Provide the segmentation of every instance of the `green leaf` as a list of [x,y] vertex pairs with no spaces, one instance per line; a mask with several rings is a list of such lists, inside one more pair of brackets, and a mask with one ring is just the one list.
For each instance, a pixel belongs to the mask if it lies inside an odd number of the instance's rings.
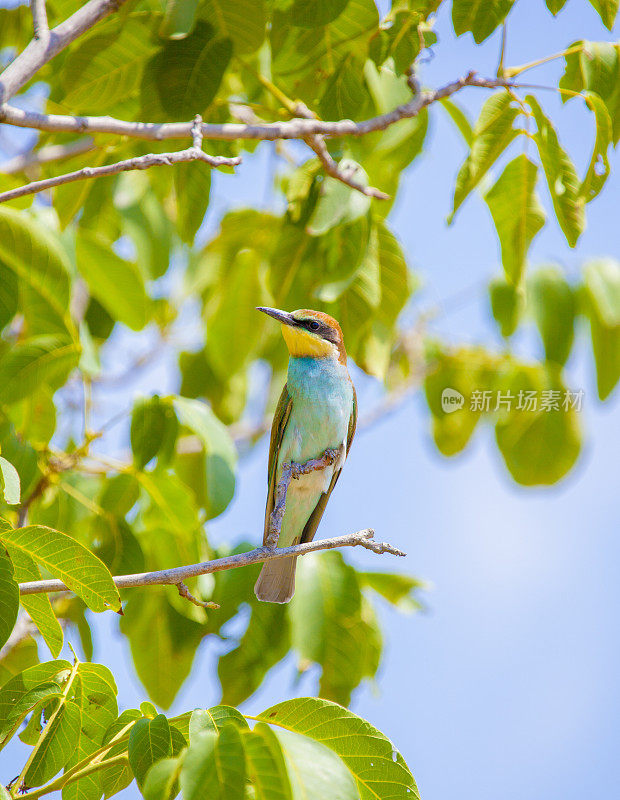
[[[429,369],[425,382],[425,394],[432,416],[432,428],[433,438],[438,449],[444,456],[452,456],[461,452],[467,445],[480,419],[480,413],[473,412],[470,401],[475,391],[491,391],[496,388],[496,376],[498,368],[498,360],[483,349],[462,347],[451,352],[444,352],[439,348],[429,354]],[[454,406],[446,405],[444,401],[451,398],[460,400],[460,405]]]
[[66,380],[71,370],[77,366],[79,353],[79,346],[65,338],[56,336],[37,336],[20,342],[9,349],[0,360],[0,403],[11,404],[23,399],[37,390],[41,385],[46,383],[53,389],[59,388]]
[[258,721],[252,732],[248,732],[243,736],[243,740],[247,762],[248,777],[256,792],[257,800],[293,800],[288,771],[280,743],[271,728],[264,723]]
[[143,786],[148,771],[151,766],[161,759],[166,758],[172,755],[172,743],[169,722],[163,714],[159,714],[153,720],[145,719],[139,719],[132,728],[129,738],[128,749],[129,761],[138,785]]
[[336,753],[346,765],[356,781],[360,800],[374,800],[378,798],[403,797],[408,793],[414,800],[419,797],[415,781],[402,756],[387,737],[367,722],[341,706],[319,698],[299,698],[278,704],[261,713],[258,718],[272,726],[301,734],[324,745]]
[[502,91],[492,95],[485,101],[473,131],[473,136],[470,152],[458,173],[454,192],[453,209],[448,222],[453,220],[455,213],[469,194],[480,182],[494,163],[520,132],[512,126],[520,112],[507,92]]
[[80,229],[76,241],[76,254],[78,267],[89,288],[91,295],[96,298],[112,317],[126,325],[133,330],[141,330],[148,321],[150,301],[147,296],[141,271],[136,264],[125,260],[116,255],[109,244],[90,232]]
[[140,487],[138,482],[134,475],[124,472],[106,479],[100,495],[98,499],[98,503],[101,508],[114,514],[119,517],[125,517],[134,506],[138,500]]
[[4,499],[7,504],[12,505],[20,504],[20,484],[19,475],[13,465],[6,459],[0,456],[0,476],[2,480],[3,492]]
[[6,643],[16,622],[19,608],[19,587],[16,579],[15,581],[13,563],[4,549],[0,544],[0,648]]
[[567,0],[545,0],[548,9],[554,16],[558,14],[561,9],[565,6]]
[[[23,433],[15,430],[11,422],[0,420],[0,448],[6,459],[10,461],[16,469],[19,475],[22,496],[27,496],[34,487],[41,475],[38,465],[38,458],[36,450],[27,442],[25,442]],[[14,411],[14,405],[10,411]]]
[[299,561],[297,568],[296,592],[289,608],[292,646],[298,654],[302,666],[314,661],[322,667],[319,695],[346,705],[350,702],[351,691],[366,677],[373,677],[366,671],[367,664],[378,659],[370,658],[366,648],[375,646],[376,639],[369,623],[363,616],[361,592],[355,570],[345,563],[340,553],[326,552],[317,557]]
[[455,34],[459,36],[468,31],[472,32],[475,42],[479,44],[489,37],[504,20],[514,4],[515,0],[488,0],[484,4],[477,0],[453,0],[452,9],[452,18]]
[[598,395],[601,400],[607,399],[620,379],[620,265],[610,259],[591,261],[585,268],[584,279],[586,290],[586,313],[590,322],[593,351],[596,367]]
[[69,276],[71,268],[66,255],[55,238],[28,214],[3,206],[0,210],[0,261],[17,276],[19,283],[20,305],[28,323],[29,334],[52,333],[73,334],[74,330],[69,317],[69,299],[70,295]]
[[180,776],[180,783],[183,800],[203,800],[203,798],[216,798],[220,796],[219,792],[220,786],[216,767],[215,756],[216,745],[218,738],[217,734],[207,732],[200,735],[190,746],[185,756]]
[[585,284],[601,322],[610,328],[620,326],[620,262],[608,257],[607,259],[597,259],[589,261],[585,268],[584,273]]
[[120,597],[109,572],[103,563],[86,548],[71,537],[54,529],[38,525],[34,525],[2,532],[0,538],[10,553],[17,551],[24,553],[66,584],[69,589],[81,598],[92,611],[120,610]]
[[[495,427],[496,442],[510,473],[516,482],[525,486],[551,485],[562,479],[574,466],[581,449],[581,435],[577,410],[564,406],[566,390],[559,377],[559,370],[536,366],[532,367],[516,364],[504,379],[502,390],[513,395],[511,410],[501,415]],[[519,398],[523,398],[526,392],[534,392],[535,403],[532,408],[519,407]]]
[[423,605],[416,595],[416,591],[427,588],[424,582],[411,576],[397,573],[365,572],[358,572],[357,576],[362,588],[368,587],[381,596],[399,610],[408,612],[422,609]]
[[90,36],[72,50],[64,61],[59,78],[65,90],[63,104],[74,113],[106,113],[121,101],[135,94],[139,87],[144,65],[157,49],[157,44],[151,37],[143,19],[128,18],[112,32]]
[[[109,759],[127,752],[127,743],[133,724],[144,716],[136,709],[129,709],[122,712],[120,716],[109,726],[104,735],[102,744],[106,746],[114,737],[121,735],[117,742],[113,744],[107,755]],[[131,784],[134,777],[130,766],[125,762],[123,763],[104,767],[99,774],[101,786],[106,799],[121,791]]]
[[179,235],[184,242],[191,246],[203,221],[208,207],[211,183],[211,167],[203,161],[188,162],[175,165],[174,178],[175,191],[177,200],[177,228]]
[[142,795],[145,800],[173,800],[178,792],[178,782],[183,761],[176,758],[164,758],[151,766],[148,771],[142,789]]
[[161,49],[146,65],[141,88],[142,110],[147,119],[163,113],[165,119],[185,121],[192,118],[198,113],[203,114],[215,97],[231,57],[233,48],[230,39],[218,37],[214,28],[209,24],[199,21],[190,35],[180,41],[168,40]]
[[35,755],[24,777],[25,785],[32,787],[40,786],[45,783],[60,771],[67,763],[73,754],[79,737],[81,721],[81,708],[74,702],[66,700],[52,716],[43,731],[41,743],[37,746]]
[[252,612],[248,626],[238,645],[220,658],[218,664],[218,674],[222,689],[222,703],[236,706],[253,694],[260,686],[267,672],[287,654],[289,647],[289,637],[286,610],[283,605],[253,601]]
[[178,432],[178,421],[171,404],[156,395],[150,398],[140,400],[133,406],[130,431],[130,440],[135,466],[141,471],[160,452],[169,459],[173,451]]
[[189,723],[189,733],[190,741],[206,732],[220,733],[224,726],[234,725],[243,730],[248,729],[248,724],[244,716],[236,709],[230,706],[224,705],[220,705],[205,709],[196,709],[192,712]]
[[18,283],[16,274],[6,266],[0,262],[0,331],[11,321],[17,312],[19,303]]
[[240,371],[247,363],[261,340],[261,334],[265,327],[264,320],[259,319],[256,307],[269,298],[264,291],[264,255],[255,250],[246,248],[239,252],[221,280],[220,287],[220,301],[216,309],[209,316],[207,332],[206,349],[207,358],[221,380]]
[[600,96],[606,105],[612,124],[612,133],[614,144],[620,139],[620,44],[609,42],[594,42],[580,40],[567,49],[580,48],[575,52],[570,52],[565,57],[565,71],[558,86],[565,91],[561,96],[563,103],[573,98],[569,92],[578,93],[584,91],[593,92]]
[[502,262],[508,282],[516,287],[520,285],[524,275],[528,250],[533,239],[544,225],[545,215],[535,192],[538,169],[523,153],[508,164],[495,184],[484,196],[491,212],[501,245]]
[[322,800],[327,797],[334,800],[358,800],[359,794],[355,779],[341,759],[331,750],[321,743],[293,732],[276,728],[274,733],[281,745],[290,778],[293,800]]
[[191,431],[199,440],[204,450],[205,456],[206,488],[206,509],[209,519],[219,515],[228,505],[233,497],[235,485],[236,451],[228,430],[215,416],[209,407],[198,401],[179,397],[175,397],[172,402],[180,424]]
[[[76,699],[81,709],[81,725],[78,741],[71,757],[64,767],[68,770],[96,751],[102,746],[105,733],[116,718],[118,711],[116,699],[117,690],[113,675],[108,668],[100,664],[80,663],[78,667],[79,689],[76,693]],[[101,796],[101,785],[100,774],[95,773],[84,777],[63,787],[61,800],[98,800]]]
[[[25,595],[21,597],[21,603],[38,629],[54,658],[58,656],[62,648],[63,642],[63,631],[52,608],[49,595],[41,594]],[[17,580],[21,582],[37,581],[41,579],[41,572],[32,558],[25,552],[15,549],[12,554]]]
[[247,54],[255,52],[262,44],[266,36],[267,10],[265,0],[237,0],[233,3],[222,0],[206,0],[201,5],[200,17],[216,27],[221,36],[232,41],[235,53],[240,54]]
[[331,22],[339,16],[347,5],[348,0],[293,0],[290,13],[293,24],[300,27],[309,28],[326,25]]
[[503,278],[495,278],[489,285],[489,291],[492,314],[499,326],[502,336],[508,338],[513,335],[519,323],[525,304],[525,293],[522,287],[516,287],[508,282]]
[[611,32],[618,12],[619,4],[618,0],[590,0],[591,5],[595,8],[604,24]]
[[197,648],[203,636],[203,626],[181,614],[168,601],[164,591],[150,588],[144,590],[134,589],[124,610],[120,625],[122,633],[128,637],[137,674],[152,700],[164,709],[170,706],[182,684],[190,672]]
[[463,109],[457,103],[450,99],[445,98],[440,101],[440,104],[448,114],[461,134],[465,142],[471,149],[474,139],[474,131],[470,122]]
[[365,61],[371,36],[378,30],[379,17],[376,5],[370,0],[349,0],[343,11],[331,22],[324,26],[309,28],[294,27],[290,12],[276,12],[273,17],[270,34],[272,55],[272,70],[274,82],[290,96],[298,97],[312,106],[324,89],[325,83],[337,69],[347,55],[354,54],[358,60]]
[[199,0],[166,0],[164,18],[159,30],[159,34],[160,38],[183,39],[192,31],[195,23],[196,13],[199,4]]
[[0,691],[0,746],[4,746],[6,742],[13,734],[27,714],[36,707],[44,703],[53,695],[62,694],[62,685],[70,673],[71,669],[69,662],[62,660],[57,660],[31,666],[27,668],[4,684]]
[[585,99],[588,106],[593,112],[595,117],[596,133],[592,154],[586,175],[579,189],[580,196],[584,198],[586,203],[595,198],[601,191],[610,173],[610,166],[608,158],[608,149],[612,141],[612,123],[606,106],[602,99],[594,94],[588,94]]
[[571,351],[574,335],[575,302],[572,290],[566,281],[561,270],[554,267],[548,267],[536,271],[528,280],[528,305],[531,309],[542,339],[547,359],[563,366],[567,361]]
[[229,800],[245,800],[246,769],[244,749],[239,728],[233,723],[228,722],[221,727],[215,750],[215,764],[220,787],[220,797]]
[[[0,659],[0,686],[4,685],[16,675],[26,669],[39,663],[37,644],[32,637],[27,636],[7,651],[5,651]],[[0,737],[0,747],[2,746],[1,735]]]
[[526,99],[532,110],[538,129],[534,137],[537,145],[558,222],[570,246],[574,247],[585,226],[584,200],[579,193],[580,185],[574,165],[559,143],[556,131],[550,121],[544,114],[535,97],[528,95]]

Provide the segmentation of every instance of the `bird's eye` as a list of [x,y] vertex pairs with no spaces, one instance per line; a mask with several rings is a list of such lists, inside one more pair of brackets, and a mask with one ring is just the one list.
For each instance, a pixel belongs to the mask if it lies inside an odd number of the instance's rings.
[[309,329],[314,330],[318,330],[320,326],[319,322],[315,321],[312,321],[308,323],[308,325]]

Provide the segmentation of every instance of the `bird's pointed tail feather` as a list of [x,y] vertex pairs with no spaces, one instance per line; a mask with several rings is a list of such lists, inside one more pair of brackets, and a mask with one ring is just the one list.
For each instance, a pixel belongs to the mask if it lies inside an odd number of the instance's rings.
[[295,575],[297,555],[289,558],[275,559],[265,562],[254,588],[256,596],[260,601],[278,603],[288,603],[295,592]]

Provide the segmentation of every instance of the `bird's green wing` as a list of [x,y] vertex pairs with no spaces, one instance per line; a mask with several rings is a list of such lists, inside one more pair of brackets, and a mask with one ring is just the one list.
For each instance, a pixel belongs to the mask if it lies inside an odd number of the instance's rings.
[[278,458],[285,430],[290,416],[292,405],[292,400],[285,383],[274,414],[271,431],[268,467],[268,490],[265,517],[264,532],[264,544],[268,533],[269,520],[275,501],[275,480]]
[[[310,516],[304,528],[300,542],[307,542],[313,539],[326,507],[327,503],[336,484],[342,470],[340,469],[334,471],[328,490],[322,494],[314,510]],[[355,389],[353,386],[353,405],[349,423],[346,451],[348,455],[355,433],[357,418],[357,399]]]

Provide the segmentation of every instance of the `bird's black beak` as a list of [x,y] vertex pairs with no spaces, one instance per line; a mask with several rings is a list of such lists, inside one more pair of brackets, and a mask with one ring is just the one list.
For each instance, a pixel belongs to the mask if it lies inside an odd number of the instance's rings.
[[260,311],[272,317],[283,324],[291,325],[295,325],[296,322],[290,313],[278,309],[267,307],[257,307],[256,310]]

